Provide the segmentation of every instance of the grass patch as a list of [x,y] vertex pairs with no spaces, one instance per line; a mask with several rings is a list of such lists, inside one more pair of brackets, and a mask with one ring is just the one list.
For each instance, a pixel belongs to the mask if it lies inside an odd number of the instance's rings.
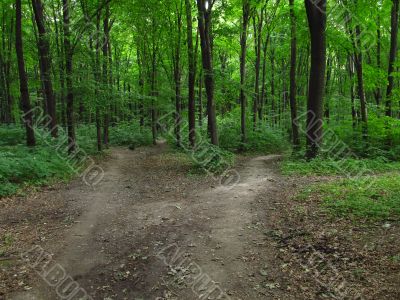
[[298,199],[304,199],[315,193],[321,198],[323,207],[335,215],[341,217],[353,217],[379,221],[386,220],[400,220],[400,175],[392,173],[374,177],[369,179],[365,178],[357,179],[346,179],[320,185],[309,188],[299,195]]
[[309,175],[326,176],[332,175],[333,176],[347,176],[349,175],[354,176],[360,174],[381,173],[400,170],[400,162],[396,162],[390,161],[383,157],[379,157],[374,159],[357,159],[345,158],[338,160],[319,158],[309,161],[303,160],[295,160],[289,159],[284,161],[281,165],[282,172],[286,175],[301,175],[305,176]]

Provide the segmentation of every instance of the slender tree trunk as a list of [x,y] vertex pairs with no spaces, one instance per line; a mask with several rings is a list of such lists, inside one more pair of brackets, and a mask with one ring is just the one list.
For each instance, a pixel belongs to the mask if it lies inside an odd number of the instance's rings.
[[203,74],[202,69],[201,69],[198,81],[198,101],[199,127],[201,128],[203,125],[203,103],[202,99],[203,95]]
[[214,98],[214,79],[212,57],[211,23],[212,5],[214,3],[207,0],[197,0],[198,12],[199,31],[201,40],[202,58],[203,67],[205,84],[207,97],[207,104],[208,124],[209,132],[211,139],[211,143],[218,146],[218,137],[216,115],[215,103]]
[[157,70],[157,52],[156,47],[153,40],[152,60],[151,67],[151,98],[152,96],[151,104],[151,125],[152,131],[153,145],[157,145],[157,132],[156,121],[157,117],[156,108],[156,101],[158,94],[157,89],[156,91]]
[[[99,88],[101,80],[100,53],[100,37],[98,34],[96,37],[96,48],[95,67],[96,89],[95,88],[96,102],[96,109],[95,116],[96,128],[97,144],[97,148],[100,153],[102,150],[102,142],[101,121],[100,104],[98,103],[99,99],[98,98],[100,97]],[[96,20],[96,28],[97,32],[100,32],[100,27],[101,11],[100,9],[97,13]]]
[[350,86],[351,106],[352,118],[352,122],[353,128],[355,128],[357,124],[357,112],[355,106],[354,84],[354,61],[353,59],[349,54],[348,59],[348,66],[349,72]]
[[259,86],[260,78],[261,53],[261,49],[262,27],[264,20],[264,7],[263,7],[258,18],[258,22],[256,22],[256,18],[254,15],[254,20],[255,42],[255,51],[256,55],[255,64],[255,84],[254,89],[253,110],[253,129],[255,130],[257,126],[257,116],[259,108],[260,96]]
[[[60,86],[60,90],[59,95],[61,107],[60,108],[61,123],[64,128],[66,125],[65,102],[65,97],[64,93],[65,85],[65,79],[64,72],[65,74],[64,61],[64,52],[62,46],[62,26],[59,27],[59,23],[58,19],[59,19],[56,13],[56,9],[53,2],[53,20],[55,28],[55,37],[58,59],[58,66]],[[58,1],[58,11],[61,9]]]
[[296,82],[296,76],[297,54],[297,47],[296,24],[296,18],[294,10],[294,0],[289,0],[290,9],[291,25],[291,55],[290,78],[290,102],[292,125],[292,135],[294,148],[297,150],[300,146],[299,129],[297,119],[297,110],[296,89],[297,91]]
[[41,0],[32,0],[32,5],[35,19],[38,30],[39,35],[38,40],[38,49],[40,61],[41,77],[43,80],[43,85],[46,98],[47,109],[50,119],[49,125],[49,129],[53,137],[57,137],[58,134],[57,129],[57,125],[56,104],[53,90],[53,86],[51,76],[51,64],[50,49],[49,40],[46,31],[44,20],[43,9],[43,5]]
[[325,81],[326,57],[326,0],[322,0],[317,3],[311,0],[305,0],[305,4],[311,38],[311,63],[308,100],[307,131],[307,148],[306,157],[309,159],[315,158],[318,154],[322,139],[323,113],[323,101]]
[[271,65],[271,83],[270,81],[271,89],[271,107],[272,117],[271,121],[273,126],[275,124],[277,119],[276,114],[276,110],[275,91],[275,48],[274,50],[272,46],[271,49],[271,53],[270,57]]
[[188,111],[189,133],[189,142],[192,148],[195,146],[196,129],[195,104],[195,92],[196,70],[196,63],[195,54],[193,46],[193,34],[192,13],[191,0],[185,0],[186,6],[187,32],[188,59],[188,74],[189,72],[188,81]]
[[75,126],[74,121],[74,112],[73,114],[74,106],[73,83],[73,49],[71,44],[70,23],[70,0],[63,0],[63,14],[64,36],[64,50],[65,58],[66,76],[67,98],[67,118],[68,140],[68,152],[71,153],[75,152],[76,148]]
[[137,50],[137,61],[139,73],[139,83],[138,81],[139,87],[139,94],[140,92],[139,99],[139,103],[138,107],[139,111],[139,123],[141,128],[145,127],[144,126],[144,105],[143,101],[144,95],[144,84],[142,59],[140,55],[140,52],[138,48]]
[[[377,34],[377,53],[376,57],[377,61],[377,67],[380,71],[381,67],[381,47],[382,49],[381,40],[381,21],[380,16],[378,13]],[[378,107],[380,106],[382,94],[381,92],[381,88],[379,87],[378,87],[375,92],[375,97],[376,103]]]
[[328,57],[327,62],[327,66],[325,90],[325,95],[326,99],[325,104],[324,115],[327,123],[329,123],[330,119],[330,101],[329,88],[331,79],[332,71],[332,58],[330,57]]
[[394,85],[394,78],[393,74],[394,70],[394,64],[396,60],[398,44],[398,37],[399,15],[399,0],[392,0],[391,21],[391,33],[390,52],[389,56],[388,77],[388,82],[386,96],[386,116],[392,116],[392,92]]
[[[109,52],[109,14],[110,14],[109,10],[109,6],[107,3],[103,24],[104,39],[103,40],[103,83],[105,87],[106,92],[105,98],[109,100],[110,94],[110,80],[109,76],[110,72],[109,69],[111,69],[111,63],[109,66],[109,55],[112,55]],[[106,147],[108,147],[109,141],[109,135],[110,115],[112,110],[112,106],[110,104],[108,109],[107,107],[104,118],[103,137],[103,142]],[[106,106],[109,101],[106,100]]]
[[263,57],[262,76],[262,84],[260,100],[258,112],[259,116],[258,116],[260,121],[263,121],[263,111],[264,105],[266,101],[266,76],[267,56],[267,52],[270,32],[268,32],[267,36],[264,42],[263,49]]
[[240,64],[240,74],[241,78],[240,83],[240,93],[241,115],[241,135],[242,149],[247,140],[246,133],[246,108],[247,104],[246,93],[245,88],[246,90],[246,62],[247,44],[247,40],[248,24],[250,16],[250,5],[249,0],[243,0],[242,9],[243,9],[242,30],[240,38],[241,49]]
[[[363,55],[361,49],[361,40],[360,42],[361,34],[361,29],[359,25],[357,25],[356,28],[356,39],[355,43],[357,43],[355,49],[356,53],[355,54],[355,63],[358,82],[358,96],[360,100],[361,114],[361,118],[363,125],[364,137],[367,133],[367,126],[368,118],[366,101],[365,94],[363,76]],[[358,47],[358,52],[357,50]]]
[[23,49],[22,32],[22,13],[21,0],[16,0],[16,51],[17,55],[19,76],[20,86],[21,100],[21,104],[24,114],[24,118],[26,133],[27,146],[31,147],[36,145],[36,144],[33,126],[33,114],[31,108],[28,87],[28,81],[27,76],[25,70],[25,66]]
[[181,12],[177,9],[176,13],[177,17],[176,21],[177,29],[177,39],[175,43],[174,58],[173,57],[174,72],[175,94],[175,125],[176,143],[179,148],[182,144],[181,137],[182,110],[181,87],[181,44],[182,22],[182,16]]
[[[4,115],[4,119],[5,123],[9,124],[15,121],[12,114],[13,102],[13,97],[11,93],[11,84],[12,76],[11,72],[12,56],[12,47],[14,31],[14,16],[11,16],[10,21],[10,26],[7,26],[7,17],[3,8],[3,12],[2,37],[2,47],[4,53],[1,66],[2,66],[1,72],[3,72],[4,82]],[[6,34],[8,34],[8,38],[6,38]],[[7,28],[9,29],[7,33]]]

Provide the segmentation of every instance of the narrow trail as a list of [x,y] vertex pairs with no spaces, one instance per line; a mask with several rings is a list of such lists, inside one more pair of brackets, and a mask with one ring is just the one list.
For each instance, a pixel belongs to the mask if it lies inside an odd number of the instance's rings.
[[[105,178],[94,191],[77,180],[59,190],[51,192],[66,201],[72,212],[79,211],[78,217],[74,217],[71,226],[59,233],[56,238],[42,243],[41,247],[54,254],[52,259],[64,268],[66,273],[70,276],[94,299],[219,299],[266,299],[295,299],[285,290],[285,279],[276,263],[274,250],[265,242],[265,219],[269,211],[263,211],[270,203],[279,202],[279,190],[283,183],[276,171],[275,163],[279,160],[279,156],[256,157],[245,162],[238,169],[241,179],[238,184],[230,188],[213,184],[202,178],[188,177],[163,144],[153,148],[142,148],[135,151],[124,149],[112,149],[111,158],[102,164],[105,171]],[[12,295],[9,299],[57,299],[55,288],[47,285],[37,277],[30,291]]]

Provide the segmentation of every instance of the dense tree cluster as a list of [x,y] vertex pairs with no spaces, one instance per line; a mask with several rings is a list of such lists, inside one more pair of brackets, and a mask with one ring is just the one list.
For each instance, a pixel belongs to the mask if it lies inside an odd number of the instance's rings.
[[209,141],[216,146],[219,142],[218,120],[226,114],[237,112],[237,122],[241,124],[240,132],[242,144],[246,144],[248,131],[267,126],[289,131],[295,149],[299,149],[305,136],[307,141],[307,157],[316,157],[323,135],[323,122],[339,121],[350,118],[353,128],[362,128],[363,142],[368,143],[369,112],[378,118],[397,118],[399,114],[399,82],[397,56],[399,9],[399,0],[382,0],[373,2],[366,0],[304,0],[150,0],[144,1],[88,0],[3,0],[0,5],[1,32],[0,55],[0,123],[20,123],[22,115],[27,126],[27,145],[35,146],[35,136],[29,125],[36,116],[30,111],[32,107],[41,107],[51,119],[47,129],[55,139],[58,135],[57,128],[67,128],[70,152],[75,151],[75,127],[84,124],[96,124],[98,151],[109,143],[109,127],[121,121],[137,122],[152,129],[154,143],[160,129],[157,120],[162,116],[174,111],[170,121],[174,123],[176,145],[189,142],[192,148],[196,145],[196,132],[206,124]]

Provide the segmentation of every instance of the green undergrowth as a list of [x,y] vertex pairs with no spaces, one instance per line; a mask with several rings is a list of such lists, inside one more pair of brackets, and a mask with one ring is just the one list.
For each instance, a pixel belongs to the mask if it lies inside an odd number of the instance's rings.
[[[86,125],[77,127],[76,132],[77,143],[79,150],[77,155],[72,158],[67,155],[66,144],[61,141],[66,140],[64,129],[60,128],[59,132],[61,136],[57,139],[53,139],[49,136],[47,131],[41,130],[36,131],[37,146],[33,148],[26,148],[24,128],[17,126],[0,126],[0,197],[10,196],[19,192],[30,186],[34,186],[47,185],[59,181],[65,181],[80,173],[85,166],[82,160],[89,156],[98,156],[103,154],[97,152],[96,139],[96,127]],[[138,126],[126,122],[114,127],[110,127],[110,146],[128,146],[133,148],[151,144],[151,131],[146,129],[141,130]]]
[[360,218],[375,221],[395,220],[400,221],[400,174],[396,173],[392,173],[373,177],[365,177],[357,179],[345,179],[327,183],[321,184],[308,188],[298,195],[298,199],[306,199],[313,195],[318,197],[322,202],[322,206],[334,215],[340,217]]
[[[304,152],[293,155],[282,162],[281,166],[282,174],[290,176],[317,176],[332,177],[330,183],[324,183],[305,188],[297,197],[299,199],[311,197],[320,200],[322,206],[337,217],[356,218],[362,218],[368,220],[382,220],[400,219],[400,150],[399,146],[400,140],[400,121],[384,118],[377,118],[372,113],[369,124],[368,139],[363,139],[360,127],[351,130],[351,124],[330,125],[324,130],[331,130],[325,138],[320,156],[315,159],[308,161],[304,159]],[[340,150],[339,152],[329,151],[333,149]]]
[[196,127],[196,146],[193,150],[189,145],[188,140],[188,124],[184,120],[181,125],[181,136],[182,138],[181,147],[177,147],[176,135],[172,118],[168,119],[166,124],[162,124],[168,129],[163,135],[171,146],[177,151],[186,153],[193,163],[192,173],[220,174],[230,169],[234,164],[236,154],[247,155],[262,154],[260,155],[285,153],[290,150],[290,145],[288,141],[288,137],[280,131],[263,125],[258,126],[257,130],[253,130],[251,118],[249,116],[247,121],[248,127],[246,131],[246,142],[242,144],[241,137],[240,121],[240,110],[237,109],[221,117],[218,117],[218,130],[219,146],[212,145],[209,141],[207,130],[207,121],[205,121],[202,127]]
[[228,170],[234,165],[235,159],[235,154],[229,151],[223,149],[208,142],[208,140],[202,136],[198,135],[196,140],[197,142],[196,146],[192,148],[187,141],[182,141],[180,148],[177,145],[175,137],[172,135],[166,135],[167,141],[171,145],[173,150],[177,153],[183,153],[190,159],[192,166],[190,173],[195,174],[209,174],[216,175]]
[[242,144],[241,137],[241,125],[238,121],[240,118],[240,110],[237,109],[232,112],[218,119],[219,140],[220,146],[223,149],[232,152],[238,152],[256,154],[278,154],[286,152],[290,149],[290,144],[287,135],[280,130],[269,127],[266,123],[259,124],[254,131],[253,128],[252,118],[248,116],[247,121],[246,142]]
[[304,159],[287,159],[283,161],[281,167],[283,174],[288,175],[319,176],[346,176],[350,175],[353,176],[365,174],[365,175],[370,174],[386,172],[400,170],[400,162],[396,161],[390,161],[383,157],[378,157],[374,159],[363,159],[345,158],[336,160],[332,159],[319,157],[313,160],[308,161]]
[[56,152],[52,147],[45,145],[40,145],[34,148],[30,149],[23,145],[18,145],[14,146],[0,146],[0,196],[8,196],[17,193],[21,188],[32,185],[43,185],[48,184],[57,180],[66,180],[72,177],[75,172],[69,167],[67,155]]

